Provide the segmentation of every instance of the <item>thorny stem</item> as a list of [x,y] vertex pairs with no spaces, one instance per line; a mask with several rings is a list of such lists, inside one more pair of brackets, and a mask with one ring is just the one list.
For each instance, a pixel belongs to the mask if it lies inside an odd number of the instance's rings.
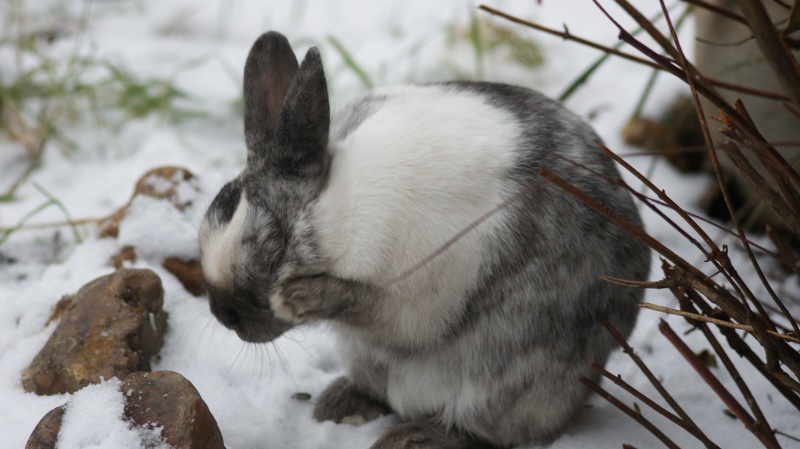
[[[800,410],[800,396],[772,372],[767,369],[765,364],[761,359],[733,328],[722,327],[718,329],[725,337],[730,347],[738,354],[746,359],[796,408]],[[691,289],[684,289],[683,293],[693,301],[693,304],[700,308],[701,312],[708,316],[716,315],[722,318],[728,318],[726,314],[719,310],[715,311],[703,300],[697,292]],[[670,266],[670,270],[676,268]],[[665,274],[669,271],[665,268]]]
[[[646,196],[638,192],[619,178],[613,179],[583,164],[578,163],[570,159],[555,155],[560,159],[603,179],[610,183],[624,188],[642,202],[646,204],[668,222],[702,252],[703,248],[687,234],[680,227],[653,206],[657,205],[669,208],[714,227],[725,233],[738,238],[738,234],[728,228],[700,215],[686,211],[673,202],[669,202]],[[782,263],[789,268],[800,273],[800,266],[795,266],[796,259],[788,255],[771,251],[748,238],[748,243],[770,257]],[[602,146],[605,155],[610,157],[643,182],[646,188],[651,183],[647,177],[643,175],[625,161],[623,157],[618,155],[606,147]],[[662,190],[658,189],[653,185],[652,190],[659,195],[666,193]],[[753,206],[745,204],[741,209],[748,210]],[[708,258],[712,255],[704,253]]]
[[[699,292],[715,304],[721,307],[724,312],[740,323],[751,322],[748,318],[752,318],[753,315],[748,316],[744,315],[739,311],[733,308],[725,307],[730,301],[725,297],[730,294],[725,290],[715,288],[695,278],[695,277],[678,266],[673,266],[667,274],[672,277],[680,284],[691,288]],[[769,358],[770,353],[768,349],[773,351],[778,350],[781,356],[780,360],[791,370],[796,373],[798,370],[797,360],[795,358],[797,353],[787,346],[781,340],[767,339],[763,339],[761,335],[754,334],[764,349],[767,356],[767,361],[766,365],[767,369],[775,375],[781,377],[782,372],[777,361]],[[795,381],[791,381],[785,384],[800,393],[800,383]],[[788,375],[781,380],[789,379]],[[788,347],[788,352],[783,349]]]
[[[681,316],[696,321],[700,321],[714,324],[720,326],[742,330],[752,333],[754,330],[752,326],[735,323],[728,321],[721,320],[698,314],[670,308],[648,303],[639,303],[638,307],[665,313],[667,314]],[[769,335],[795,343],[800,343],[800,339],[774,331],[768,330]],[[673,281],[671,284],[676,285]]]
[[602,45],[574,35],[566,31],[560,31],[531,22],[525,20],[481,4],[478,8],[489,13],[503,18],[515,23],[521,24],[534,29],[560,37],[566,40],[570,40],[606,53],[615,55],[628,60],[657,69],[661,69],[661,66],[646,59],[635,56],[621,51],[617,49]]
[[[659,32],[657,28],[642,14],[626,0],[615,0],[616,3],[625,10],[625,12],[635,20],[639,26],[646,30],[651,37],[674,59],[679,59],[679,52],[671,43],[669,39]],[[599,6],[597,0],[593,1]],[[663,7],[661,11],[665,11]],[[666,14],[664,18],[668,18]]]
[[760,0],[738,0],[738,4],[764,55],[767,62],[787,93],[789,93],[795,104],[800,104],[800,67],[794,57],[785,44],[781,40],[764,7]]
[[[576,187],[542,166],[539,173],[560,188],[610,220],[634,237],[642,241],[674,263],[686,273],[683,282],[687,282],[710,298],[715,298],[721,306],[728,306],[729,312],[733,312],[738,322],[752,322],[747,315],[729,308],[738,302],[731,297],[729,292],[704,284],[711,281],[703,273],[629,221],[621,217],[608,207],[597,201]],[[794,390],[796,383],[800,389],[800,384],[784,373],[779,370],[777,361],[774,357],[774,346],[768,343],[773,340],[762,337],[759,340],[767,351],[768,355],[773,354],[771,360],[768,356],[767,364],[769,371],[782,382]],[[794,372],[799,369],[790,352],[781,351],[782,361]]]
[[[690,88],[700,124],[719,186],[730,215],[738,232],[740,238],[753,265],[760,274],[762,281],[766,282],[751,249],[747,243],[745,235],[740,223],[736,216],[732,201],[730,197],[717,156],[713,141],[710,134],[696,87],[693,67],[689,65],[663,0],[659,0],[674,42],[680,64],[684,71],[687,82]],[[725,270],[735,281],[758,311],[767,330],[775,330],[775,326],[761,304],[751,291],[746,283],[741,279],[725,253],[723,261]],[[764,333],[765,329],[761,328],[760,323],[756,320],[759,326],[755,326],[754,333],[759,336],[759,340],[766,342]],[[773,349],[768,345],[764,345],[768,358]],[[750,315],[749,306],[746,312]]]
[[[577,36],[567,31],[561,31],[546,27],[514,16],[485,5],[480,5],[479,9],[513,22],[519,24],[553,35],[560,37],[563,39],[573,41],[597,50],[643,65],[659,70],[665,70],[664,66],[649,60],[622,51],[617,48],[610,47],[599,44]],[[705,80],[712,85],[716,85],[721,88],[734,91],[781,101],[791,101],[791,99],[781,93],[766,91],[736,84],[717,79],[705,77]]]
[[[730,214],[749,259],[760,279],[775,302],[784,310],[782,302],[778,299],[765,277],[749,245],[746,240],[744,232],[736,215],[728,192],[722,174],[707,124],[704,119],[703,111],[692,72],[694,69],[688,64],[663,0],[659,0],[678,52],[680,64],[683,69],[691,90],[695,105],[718,182]],[[754,325],[754,333],[763,346],[767,359],[768,365],[774,369],[778,366],[779,360],[788,366],[795,374],[800,375],[800,365],[797,359],[797,352],[786,346],[785,342],[777,341],[773,344],[769,344],[767,336],[767,330],[776,330],[775,325],[759,300],[754,296],[747,283],[743,281],[725,254],[724,263],[725,269],[735,281],[758,311],[758,315],[752,315],[750,309],[746,308],[748,315],[748,322]],[[787,319],[792,319],[787,310],[785,311]]]
[[[724,350],[706,324],[699,322],[699,327],[719,358],[729,373],[747,402],[756,419],[756,425],[759,432],[764,434],[765,438],[771,441],[776,445],[779,445],[772,432],[769,431],[769,424],[762,412],[760,407],[748,387]],[[691,296],[682,293],[681,289],[673,289],[673,293],[678,298],[682,308],[696,312],[690,301]]]
[[745,18],[740,15],[714,4],[707,2],[703,0],[680,0],[685,2],[710,11],[720,16],[722,16],[740,23],[745,24],[747,23]]
[[620,375],[614,375],[595,363],[591,363],[590,367],[644,403],[652,409],[685,430],[696,438],[704,443],[707,448],[713,448],[720,449],[718,445],[709,440],[707,436],[693,423],[688,423],[659,405],[654,401],[624,381]]
[[691,418],[674,399],[658,379],[650,370],[647,366],[619,332],[605,317],[601,321],[611,335],[622,348],[624,353],[628,355],[664,399],[670,406],[681,418],[686,425],[690,427],[696,428],[699,433],[703,434]]
[[768,448],[781,448],[774,440],[774,436],[770,439],[760,431],[762,429],[753,418],[719,381],[694,353],[672,329],[664,320],[661,320],[659,326],[661,332],[687,361],[692,367],[725,404],[728,408],[744,425],[749,430]]
[[[686,211],[675,203],[666,193],[663,189],[659,189],[650,180],[608,148],[603,146],[604,153],[610,157],[647,186],[652,191],[684,220],[705,242],[708,246],[708,250],[700,244],[660,211],[653,209],[667,221],[705,255],[710,262],[714,264],[716,269],[724,274],[728,280],[734,286],[738,285],[729,277],[727,272],[723,269],[727,256],[694,220],[690,217]],[[742,293],[737,289],[737,293]]]
[[[739,127],[744,133],[756,146],[762,150],[761,155],[765,159],[765,163],[775,175],[777,179],[785,179],[795,185],[800,185],[800,177],[776,151],[773,147],[766,142],[752,123],[745,119],[733,108],[712,91],[702,84],[702,79],[698,76],[695,90],[702,93],[719,107],[727,114],[732,116]],[[767,364],[776,377],[780,377],[782,382],[794,386],[797,382],[779,371],[775,349],[779,351],[782,361],[796,373],[800,372],[800,368],[796,361],[797,353],[778,341],[774,346],[766,343],[764,329],[757,325],[757,335],[762,343],[767,354]],[[631,36],[598,4],[598,6],[619,29],[621,38],[655,61],[664,66],[664,68],[687,82],[686,68],[680,69],[671,61],[657,54]],[[768,316],[756,316],[754,324],[769,320]],[[728,260],[728,266],[732,273],[734,272]],[[753,299],[751,292],[749,298]],[[757,304],[757,308],[761,309]]]
[[[746,178],[755,180],[760,179],[762,183],[756,186],[759,195],[775,210],[786,210],[775,207],[779,204],[785,204],[781,198],[770,188],[766,184],[763,179],[753,168],[739,150],[733,143],[728,143],[726,147],[732,160],[739,170]],[[789,321],[792,326],[795,333],[800,336],[800,329],[788,310],[775,293],[752,252],[749,242],[742,241],[751,263],[755,269],[760,280],[767,290],[773,301]],[[794,214],[786,212],[784,218],[787,222],[794,223],[795,219]],[[789,261],[789,266],[795,270],[798,268],[792,266]],[[796,223],[798,227],[795,229],[800,229],[800,223]],[[738,222],[738,217],[734,223]]]
[[[709,100],[725,114],[729,115],[743,133],[745,138],[752,143],[752,145],[760,150],[758,154],[764,161],[765,165],[777,180],[784,178],[792,185],[800,187],[800,174],[790,166],[787,162],[760,133],[750,120],[746,119],[712,89],[707,86],[701,76],[695,69],[692,73],[697,77],[695,85],[696,90]],[[667,71],[687,83],[686,75],[683,69],[675,65],[674,61],[657,53],[631,35],[599,4],[597,0],[593,0],[598,7],[619,30],[619,38],[635,48],[661,66]],[[669,49],[673,49],[670,44]]]
[[638,422],[649,431],[666,446],[671,449],[681,449],[678,446],[648,420],[638,413],[601,388],[598,384],[587,378],[582,376],[580,380],[583,384],[605,399],[620,410],[625,413]]

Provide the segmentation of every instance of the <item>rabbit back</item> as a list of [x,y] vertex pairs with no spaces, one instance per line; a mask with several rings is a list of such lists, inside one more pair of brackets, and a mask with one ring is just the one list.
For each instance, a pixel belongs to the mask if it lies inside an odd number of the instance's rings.
[[366,372],[370,388],[404,418],[418,418],[435,413],[447,424],[469,430],[491,441],[513,444],[555,434],[580,408],[588,393],[578,381],[579,376],[597,377],[587,368],[590,361],[603,364],[615,344],[599,321],[606,317],[627,337],[635,322],[641,292],[601,282],[598,275],[644,280],[649,272],[649,250],[610,222],[537,175],[540,166],[549,168],[639,226],[641,221],[628,193],[604,179],[620,176],[613,164],[601,154],[599,137],[584,122],[557,103],[529,89],[491,83],[452,83],[378,90],[355,101],[333,115],[329,148],[333,156],[327,186],[320,196],[315,217],[322,257],[335,275],[381,286],[375,307],[381,311],[373,326],[355,328],[333,322],[341,335],[344,354],[353,376]]

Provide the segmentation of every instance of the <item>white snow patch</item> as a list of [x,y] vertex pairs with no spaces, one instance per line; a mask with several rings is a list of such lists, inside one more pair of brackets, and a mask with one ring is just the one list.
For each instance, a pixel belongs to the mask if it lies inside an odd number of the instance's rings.
[[126,216],[120,223],[118,240],[120,244],[133,246],[139,256],[150,259],[159,260],[172,256],[188,260],[199,258],[199,248],[197,242],[197,231],[195,225],[187,214],[176,209],[174,205],[165,200],[144,196],[136,196],[132,202]]
[[56,447],[62,449],[168,449],[172,447],[163,441],[160,428],[150,428],[134,426],[124,419],[125,396],[120,392],[121,380],[114,378],[100,384],[88,386],[75,393],[67,403]]

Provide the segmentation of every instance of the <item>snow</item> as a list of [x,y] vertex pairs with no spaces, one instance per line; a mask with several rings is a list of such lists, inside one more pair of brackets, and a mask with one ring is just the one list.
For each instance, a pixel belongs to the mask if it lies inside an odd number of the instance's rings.
[[195,234],[199,224],[196,219],[199,215],[177,210],[170,202],[164,200],[146,196],[136,196],[131,203],[125,219],[120,222],[118,240],[120,244],[135,247],[139,256],[154,260],[161,260],[171,256],[186,260],[199,259],[199,251]]
[[119,379],[114,378],[98,384],[87,386],[74,394],[69,400],[62,421],[62,429],[59,433],[58,449],[169,449],[169,445],[163,442],[160,427],[152,428],[132,426],[124,420],[125,395],[120,391],[121,383]]
[[[326,39],[334,35],[379,85],[450,78],[459,73],[475,73],[474,53],[467,42],[449,47],[444,33],[449,25],[468,27],[471,10],[467,3],[408,0],[388,2],[311,0],[291,2],[163,0],[159,2],[83,2],[57,0],[24,4],[47,14],[51,4],[66,10],[72,24],[85,17],[88,32],[65,37],[46,50],[62,57],[74,52],[118,62],[142,77],[170,78],[191,96],[180,107],[203,110],[205,117],[175,122],[160,116],[125,120],[113,129],[93,123],[68,124],[64,132],[80,148],[71,152],[50,141],[41,166],[19,190],[17,201],[0,203],[0,226],[12,226],[46,200],[34,183],[61,201],[74,219],[106,216],[127,202],[136,181],[149,169],[166,164],[186,167],[197,176],[201,194],[180,190],[181,199],[192,199],[191,206],[181,213],[158,199],[135,199],[116,240],[95,238],[90,227],[79,227],[85,241],[77,244],[69,228],[19,231],[0,246],[0,430],[7,447],[22,447],[39,420],[52,408],[68,403],[58,448],[139,447],[142,433],[120,419],[124,399],[114,378],[71,395],[37,396],[23,391],[19,376],[56,327],[46,324],[51,308],[62,295],[76,292],[85,283],[112,270],[108,261],[125,245],[135,245],[141,257],[131,266],[154,269],[163,279],[170,329],[159,358],[153,360],[153,369],[178,371],[195,385],[218,422],[228,448],[366,448],[397,418],[389,416],[358,426],[316,423],[311,416],[315,399],[328,384],[343,373],[332,334],[323,326],[298,328],[271,344],[247,345],[213,319],[204,300],[193,297],[159,264],[165,256],[196,257],[196,228],[215,191],[241,169],[245,156],[238,105],[242,64],[253,40],[266,29],[283,31],[301,55],[312,43],[321,47],[334,102],[364,90],[361,83]],[[655,329],[661,314],[644,310],[630,342],[677,400],[716,443],[725,448],[757,447],[758,441],[736,421],[723,413],[724,405]],[[651,72],[627,61],[611,59],[566,105],[592,122],[609,147],[622,154],[640,151],[624,145],[619,134]],[[540,43],[547,64],[536,71],[488,54],[483,64],[485,79],[528,85],[555,97],[600,55],[595,51],[532,31],[522,32]],[[647,431],[599,397],[592,397],[586,411],[548,448],[620,447],[623,442],[642,448],[661,445]],[[573,34],[614,45],[617,31],[589,2],[574,0],[549,1],[511,0],[492,2],[493,7],[560,29],[565,23]],[[800,435],[800,415],[753,370],[734,355],[734,361],[764,408],[771,425],[789,434]],[[690,211],[710,179],[679,174],[663,163],[656,163],[653,181]],[[701,255],[651,211],[642,210],[648,231],[690,262],[701,261]],[[628,357],[620,352],[613,355],[606,368],[653,398],[658,395]],[[24,170],[22,149],[0,141],[1,192]],[[699,447],[694,439],[641,404],[640,409],[682,447]],[[654,96],[646,104],[645,113],[675,95],[681,84],[661,74]],[[52,205],[34,217],[32,224],[65,220],[61,211]],[[646,301],[674,307],[675,301],[667,290],[648,291]],[[698,331],[684,337],[696,351],[709,347]],[[743,402],[725,369],[711,370]],[[799,296],[795,278],[776,286],[783,292]],[[684,321],[673,317],[665,318],[679,334],[690,328]],[[646,172],[652,160],[645,156],[629,159],[639,169]],[[725,239],[736,261],[745,261],[737,244]],[[635,401],[607,382],[602,385],[630,404]],[[0,50],[0,65],[7,66],[14,56]],[[657,1],[642,7],[648,16],[658,11]],[[654,254],[653,279],[658,279],[660,262]],[[294,393],[310,393],[310,401],[293,399]],[[786,447],[796,444],[779,436]],[[692,34],[683,32],[687,44]]]

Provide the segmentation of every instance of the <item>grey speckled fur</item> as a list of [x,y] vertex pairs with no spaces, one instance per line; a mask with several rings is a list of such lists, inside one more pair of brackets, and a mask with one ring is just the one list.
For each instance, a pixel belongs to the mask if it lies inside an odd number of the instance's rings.
[[[329,173],[339,147],[384,108],[402,104],[402,95],[389,91],[367,94],[330,118],[325,83],[318,54],[312,49],[298,68],[286,38],[271,31],[260,38],[251,51],[245,71],[245,132],[249,150],[247,167],[239,178],[226,185],[211,205],[199,235],[212,313],[247,341],[270,341],[297,323],[329,320],[340,335],[340,345],[350,373],[323,392],[314,415],[319,420],[347,421],[353,414],[369,420],[389,410],[386,404],[406,404],[397,411],[406,422],[389,429],[373,448],[420,447],[432,448],[503,447],[553,438],[580,410],[589,392],[577,381],[580,376],[596,378],[588,363],[603,364],[616,345],[599,321],[605,317],[626,337],[634,326],[641,292],[601,282],[598,275],[641,280],[649,274],[649,250],[612,224],[537,175],[539,166],[546,166],[637,225],[642,225],[629,194],[583,167],[613,179],[619,176],[615,166],[601,154],[599,137],[584,123],[557,103],[529,89],[499,84],[459,82],[428,86],[442,95],[474,97],[507,116],[520,131],[518,135],[497,137],[509,146],[514,157],[499,182],[510,195],[527,189],[527,193],[504,209],[496,225],[473,242],[480,247],[477,273],[453,300],[458,306],[431,331],[422,330],[418,338],[401,338],[390,329],[400,323],[382,309],[406,300],[401,291],[387,283],[343,277],[336,262],[328,259],[319,219],[320,196],[329,188]],[[416,405],[414,381],[425,394],[437,396],[436,386],[460,385],[464,390],[442,398],[440,406]],[[440,269],[434,259],[429,270]]]

